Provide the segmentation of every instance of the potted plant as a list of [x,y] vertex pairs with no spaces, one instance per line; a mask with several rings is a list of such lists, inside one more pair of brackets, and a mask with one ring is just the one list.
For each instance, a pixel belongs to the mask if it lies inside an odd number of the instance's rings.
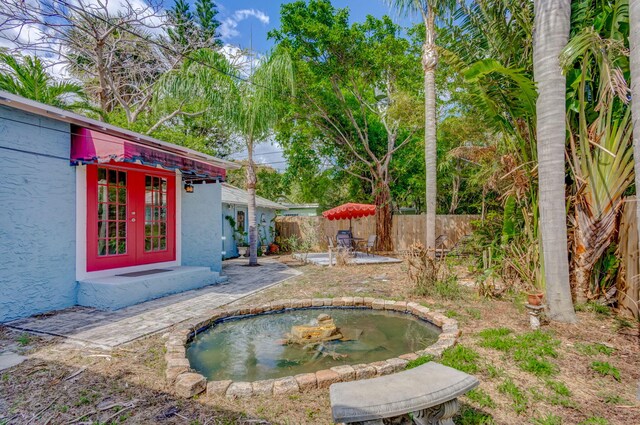
[[534,306],[539,306],[543,304],[544,296],[544,284],[537,278],[538,276],[536,274],[536,278],[532,280],[532,284],[531,284],[527,293],[527,304]]
[[247,255],[248,249],[249,247],[244,240],[240,241],[237,241],[237,247],[239,256],[244,257],[248,256]]
[[540,290],[539,289],[535,289],[530,292],[527,293],[527,300],[528,304],[534,306],[538,306],[542,305],[544,297],[544,293]]

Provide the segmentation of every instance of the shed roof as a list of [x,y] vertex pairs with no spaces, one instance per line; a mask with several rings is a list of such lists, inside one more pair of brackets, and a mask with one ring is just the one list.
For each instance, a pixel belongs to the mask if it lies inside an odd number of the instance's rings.
[[[231,185],[227,183],[222,183],[222,201],[223,203],[239,205],[248,205],[249,193],[244,190]],[[256,206],[263,208],[281,210],[289,209],[283,205],[256,195]]]

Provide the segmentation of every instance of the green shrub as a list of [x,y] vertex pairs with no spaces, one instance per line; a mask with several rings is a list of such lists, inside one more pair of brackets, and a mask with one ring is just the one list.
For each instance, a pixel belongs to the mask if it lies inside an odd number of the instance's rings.
[[490,395],[481,389],[477,388],[470,391],[466,394],[466,397],[477,404],[481,407],[486,408],[495,408],[496,406],[495,402],[491,399]]
[[411,369],[432,361],[433,361],[434,357],[435,356],[429,355],[423,355],[425,356],[421,356],[414,360],[408,362],[406,366],[404,367],[407,369]]
[[585,420],[578,423],[578,425],[608,425],[609,423],[606,419],[599,417],[590,417]]
[[547,387],[554,391],[558,395],[567,397],[571,397],[571,393],[564,383],[558,381],[548,380],[546,382]]
[[494,329],[486,329],[478,333],[480,340],[479,345],[485,347],[512,354],[513,358],[521,369],[540,377],[548,377],[557,373],[557,367],[546,359],[549,357],[558,357],[556,347],[561,343],[550,334],[539,330],[518,335],[514,335],[512,330],[505,328],[496,328]]
[[586,302],[588,303],[575,304],[575,311],[588,312],[592,312],[600,315],[607,316],[611,314],[610,308],[604,305],[595,302]]
[[523,413],[527,409],[527,405],[528,401],[525,393],[518,387],[515,384],[509,377],[503,383],[498,386],[498,391],[510,397],[513,403],[514,410],[519,414]]
[[442,355],[441,363],[445,365],[470,374],[476,373],[479,369],[478,364],[479,354],[472,349],[461,345],[456,345],[445,350]]
[[561,425],[563,420],[559,417],[552,414],[550,414],[546,416],[541,418],[534,418],[532,421],[533,424],[540,425]]
[[454,419],[454,423],[457,425],[494,425],[495,423],[491,415],[481,411],[479,411],[470,407],[463,405],[460,412]]
[[600,343],[587,344],[577,343],[575,346],[576,351],[577,351],[581,354],[590,356],[594,356],[599,354],[603,354],[609,356],[616,350],[612,348]]
[[618,369],[607,362],[602,362],[596,361],[591,363],[591,369],[603,376],[612,376],[615,380],[620,381],[621,379],[620,373]]
[[506,352],[510,351],[513,347],[515,342],[511,335],[513,331],[507,328],[499,328],[493,329],[486,329],[478,333],[478,335],[481,339],[480,346]]

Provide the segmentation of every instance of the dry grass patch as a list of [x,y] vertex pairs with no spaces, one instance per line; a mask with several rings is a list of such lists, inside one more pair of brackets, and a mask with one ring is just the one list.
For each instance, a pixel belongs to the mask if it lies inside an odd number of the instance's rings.
[[[454,421],[459,425],[486,424],[640,424],[640,407],[635,397],[640,377],[640,348],[637,333],[614,315],[588,309],[578,312],[579,322],[575,325],[551,323],[538,332],[531,332],[522,299],[515,296],[497,301],[478,297],[473,288],[459,287],[460,296],[452,299],[434,293],[430,296],[417,296],[407,277],[407,264],[353,265],[332,268],[301,264],[287,256],[280,258],[305,273],[240,302],[244,304],[259,304],[285,298],[356,296],[416,301],[458,320],[463,333],[459,345],[447,351],[439,361],[472,373],[480,379],[481,386],[463,398],[462,412]],[[0,423],[23,424],[35,418],[34,423],[64,424],[68,422],[144,424],[331,424],[328,390],[318,390],[286,397],[267,397],[242,400],[201,397],[194,400],[177,399],[164,381],[163,335],[156,335],[111,351],[104,351],[65,344],[60,340],[35,338],[24,348],[32,357],[20,366],[0,373]],[[0,344],[18,346],[21,334],[0,329]],[[459,278],[466,270],[461,267],[455,270]]]

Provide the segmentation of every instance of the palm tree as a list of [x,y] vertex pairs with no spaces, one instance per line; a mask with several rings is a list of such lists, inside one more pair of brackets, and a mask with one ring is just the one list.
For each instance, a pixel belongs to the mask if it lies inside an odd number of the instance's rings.
[[565,145],[566,137],[565,104],[566,79],[560,66],[559,57],[569,38],[571,11],[571,0],[555,0],[543,1],[539,0],[535,2],[534,63],[534,77],[538,86],[538,97],[536,106],[539,191],[540,230],[543,256],[543,264],[548,305],[551,319],[565,322],[575,322],[576,318],[572,303],[569,273],[565,195]]
[[[629,16],[630,30],[629,34],[630,56],[631,88],[631,94],[632,102],[631,107],[632,111],[633,145],[634,152],[636,197],[638,200],[636,203],[636,212],[637,222],[640,223],[640,183],[640,0],[629,0]],[[636,226],[638,230],[640,238],[640,226]]]
[[280,118],[280,114],[277,105],[278,98],[284,93],[294,93],[293,67],[291,59],[286,53],[277,53],[262,59],[260,64],[247,79],[237,79],[236,99],[228,106],[231,114],[230,123],[235,132],[244,139],[248,154],[246,170],[246,189],[249,194],[248,211],[250,256],[249,265],[257,265],[257,252],[258,232],[256,218],[256,185],[257,181],[255,165],[253,158],[255,144],[265,140],[272,134],[272,129]]
[[424,70],[425,109],[425,144],[426,184],[426,247],[429,255],[435,256],[436,226],[437,176],[436,103],[435,72],[438,62],[438,54],[436,42],[436,31],[435,22],[437,18],[453,8],[456,0],[385,0],[388,4],[403,14],[417,13],[421,15],[425,26],[425,40],[422,51],[422,63]]
[[87,108],[89,105],[79,100],[84,100],[84,94],[82,86],[71,82],[63,81],[55,81],[45,69],[39,57],[25,56],[14,56],[4,53],[0,53],[0,89],[27,98],[64,109],[76,109]]

